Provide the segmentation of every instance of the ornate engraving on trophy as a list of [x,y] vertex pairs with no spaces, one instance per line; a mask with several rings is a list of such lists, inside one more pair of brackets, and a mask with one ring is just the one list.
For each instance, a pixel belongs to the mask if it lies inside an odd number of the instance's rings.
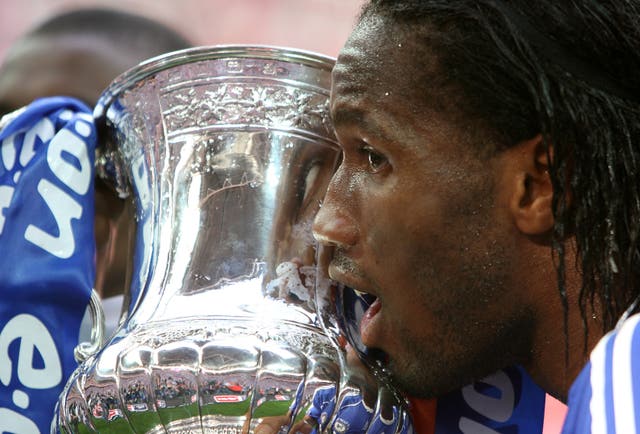
[[215,83],[197,83],[196,87],[167,89],[161,96],[161,105],[166,108],[163,114],[167,130],[173,135],[185,133],[196,128],[221,128],[225,125],[260,125],[283,129],[294,128],[313,131],[322,135],[331,136],[332,132],[328,115],[328,98],[323,94],[319,94],[312,89],[303,89],[280,84],[254,84],[226,82]]

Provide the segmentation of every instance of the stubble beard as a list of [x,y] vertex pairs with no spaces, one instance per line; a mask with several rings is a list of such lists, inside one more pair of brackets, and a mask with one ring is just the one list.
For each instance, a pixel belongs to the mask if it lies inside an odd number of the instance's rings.
[[[398,339],[402,354],[391,355],[389,365],[394,381],[405,393],[418,398],[434,398],[456,390],[510,365],[523,362],[530,354],[531,333],[534,328],[533,315],[527,306],[522,305],[506,312],[500,310],[510,303],[504,303],[510,298],[512,283],[509,278],[511,266],[509,250],[505,248],[504,240],[487,243],[483,254],[461,264],[461,274],[453,273],[444,281],[433,269],[425,274],[424,270],[416,281],[429,282],[438,286],[423,289],[422,302],[435,323],[443,325],[438,334],[421,334],[406,327],[400,327]],[[438,292],[447,296],[439,298],[440,306],[432,304],[433,295]],[[499,307],[493,315],[487,313],[494,304]]]
[[[392,375],[394,384],[410,396],[418,398],[436,398],[459,389],[492,374],[500,369],[520,363],[524,363],[530,355],[533,324],[532,315],[527,311],[521,311],[516,317],[507,319],[491,338],[491,343],[470,348],[463,342],[452,343],[448,349],[446,339],[437,344],[407,338],[407,333],[400,343],[406,352],[397,359],[389,359],[388,368]],[[448,350],[445,355],[436,348],[444,348]]]

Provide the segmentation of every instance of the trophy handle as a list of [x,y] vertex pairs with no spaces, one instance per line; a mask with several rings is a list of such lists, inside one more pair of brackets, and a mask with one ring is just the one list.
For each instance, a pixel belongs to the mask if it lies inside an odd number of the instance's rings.
[[74,350],[74,358],[80,364],[98,352],[104,342],[105,328],[105,318],[103,309],[101,303],[100,297],[96,291],[92,288],[91,296],[89,302],[89,308],[92,324],[91,333],[89,342],[82,342],[77,345]]

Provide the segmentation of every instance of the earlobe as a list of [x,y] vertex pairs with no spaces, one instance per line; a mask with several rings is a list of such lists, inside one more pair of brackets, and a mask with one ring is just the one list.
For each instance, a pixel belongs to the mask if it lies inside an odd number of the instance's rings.
[[515,187],[510,202],[510,207],[518,230],[524,234],[532,236],[544,235],[553,229],[554,219],[552,207],[553,191],[551,180],[548,170],[549,166],[549,160],[553,153],[552,147],[547,151],[541,136],[537,135],[536,137],[523,141],[514,147],[518,168],[513,180]]

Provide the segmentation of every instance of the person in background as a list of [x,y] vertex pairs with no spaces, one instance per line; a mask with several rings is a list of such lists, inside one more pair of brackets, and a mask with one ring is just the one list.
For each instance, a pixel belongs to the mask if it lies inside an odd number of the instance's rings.
[[[334,251],[328,274],[345,285],[375,297],[358,326],[363,343],[382,352],[396,383],[410,395],[427,398],[444,396],[460,388],[469,405],[488,400],[500,404],[482,417],[498,422],[508,421],[517,402],[504,374],[491,374],[512,365],[521,365],[543,390],[569,403],[564,433],[636,433],[640,424],[640,149],[640,88],[635,78],[640,68],[640,5],[639,1],[583,0],[573,2],[476,0],[369,0],[341,52],[333,74],[331,111],[343,155],[314,225],[315,238]],[[487,432],[485,423],[466,415],[457,419],[456,428],[463,432]],[[480,387],[468,388],[464,384],[484,379]]]
[[[0,67],[0,116],[25,106],[37,98],[62,95],[77,98],[93,108],[104,89],[121,73],[143,61],[161,54],[191,47],[193,43],[171,27],[143,16],[115,9],[91,8],[70,10],[51,17],[38,25],[18,39],[9,50]],[[133,217],[131,207],[116,199],[113,193],[97,179],[95,228],[97,244],[97,272],[95,288],[102,297],[107,320],[107,332],[112,331],[118,322],[126,280]]]
[[78,345],[82,319],[92,285],[106,301],[108,334],[118,323],[127,273],[129,238],[134,219],[128,207],[107,187],[92,178],[97,135],[90,111],[101,93],[118,75],[144,60],[163,53],[190,47],[192,43],[169,27],[140,16],[108,9],[87,9],[65,12],[46,21],[27,33],[12,46],[0,67],[0,116],[0,141],[0,250],[5,253],[0,263],[0,414],[0,431],[29,434],[48,431],[58,396],[75,367],[74,352]]
[[109,83],[121,73],[147,59],[168,52],[191,47],[192,43],[184,36],[166,25],[142,16],[119,10],[94,8],[90,9],[76,9],[60,13],[42,22],[18,39],[9,49],[0,66],[0,116],[24,106],[39,97],[63,95],[77,98],[92,107]]

